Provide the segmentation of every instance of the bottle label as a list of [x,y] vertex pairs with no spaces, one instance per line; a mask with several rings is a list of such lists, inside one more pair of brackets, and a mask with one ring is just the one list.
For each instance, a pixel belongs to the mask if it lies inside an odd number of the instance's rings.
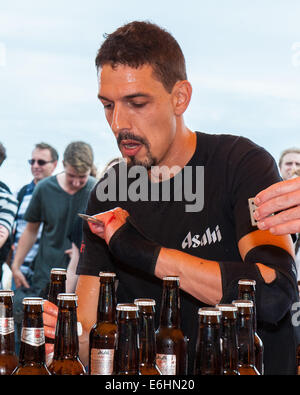
[[176,355],[162,354],[156,354],[156,363],[158,367],[162,374],[163,375],[176,375]]
[[21,337],[21,341],[29,345],[38,347],[46,343],[45,342],[44,328],[29,328],[23,327],[22,330]]
[[92,348],[91,351],[91,359],[90,374],[93,375],[110,375],[114,372],[113,371],[114,349],[98,349]]
[[0,318],[0,335],[7,335],[14,332],[14,318],[12,317],[5,318],[1,317]]

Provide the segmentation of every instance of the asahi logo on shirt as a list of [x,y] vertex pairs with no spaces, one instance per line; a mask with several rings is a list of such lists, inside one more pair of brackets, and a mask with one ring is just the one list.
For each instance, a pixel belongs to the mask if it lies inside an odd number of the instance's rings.
[[221,241],[222,240],[222,236],[221,234],[219,225],[217,225],[213,231],[208,227],[204,233],[203,235],[196,234],[192,236],[191,232],[189,232],[182,242],[182,247],[183,249],[188,248],[195,248],[213,244]]

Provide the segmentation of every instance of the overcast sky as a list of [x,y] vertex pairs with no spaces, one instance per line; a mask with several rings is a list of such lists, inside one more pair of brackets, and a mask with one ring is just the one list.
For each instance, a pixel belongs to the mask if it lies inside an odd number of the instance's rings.
[[0,169],[0,179],[7,183],[14,191],[31,180],[30,166],[26,163],[36,142],[48,142],[56,147],[61,157],[67,144],[72,141],[83,140],[93,144],[96,165],[101,169],[111,158],[119,155],[112,133],[106,123],[102,107],[97,99],[97,78],[94,62],[96,53],[103,40],[103,34],[112,32],[119,26],[133,20],[149,20],[162,26],[173,34],[181,46],[186,58],[188,76],[193,88],[193,98],[185,116],[186,123],[189,128],[210,133],[228,133],[246,136],[263,146],[277,159],[281,151],[287,147],[300,145],[300,0],[200,0],[152,0],[148,2],[141,0],[116,0],[112,2],[100,0],[0,0],[0,141],[6,146],[8,158]]

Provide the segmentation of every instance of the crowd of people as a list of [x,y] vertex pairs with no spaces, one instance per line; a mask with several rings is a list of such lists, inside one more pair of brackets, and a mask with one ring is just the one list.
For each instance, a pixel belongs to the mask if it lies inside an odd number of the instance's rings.
[[[109,172],[104,172],[99,181],[93,176],[94,166],[93,152],[88,143],[72,142],[65,149],[63,160],[64,172],[52,176],[58,161],[56,149],[44,143],[36,144],[29,161],[33,177],[32,182],[21,189],[15,199],[6,186],[0,183],[0,238],[1,254],[5,240],[12,240],[11,267],[15,292],[15,322],[19,332],[22,318],[21,300],[26,296],[46,296],[51,267],[70,268],[69,290],[76,290],[78,297],[78,318],[83,330],[80,340],[80,357],[86,365],[88,358],[88,334],[96,320],[99,286],[99,272],[107,270],[116,272],[118,279],[118,302],[127,302],[142,297],[155,298],[159,310],[160,304],[162,277],[172,274],[180,277],[183,333],[189,338],[189,373],[192,373],[197,329],[197,311],[201,306],[229,303],[237,297],[237,283],[240,278],[250,278],[257,281],[257,327],[264,344],[265,374],[296,374],[296,347],[300,339],[299,328],[291,324],[291,305],[299,299],[297,280],[300,222],[300,150],[292,148],[283,152],[278,165],[267,151],[246,138],[230,135],[213,135],[192,131],[185,125],[184,114],[191,100],[192,88],[187,79],[184,56],[175,38],[159,26],[146,22],[133,22],[119,28],[107,37],[98,52],[96,61],[99,77],[99,99],[103,105],[105,114],[127,166],[126,184],[120,163],[112,164],[116,186],[126,185],[127,190],[133,190],[137,179],[128,173],[136,166],[147,170],[147,179],[138,185],[156,186],[161,189],[168,181],[172,187],[186,168],[192,169],[192,187],[197,190],[199,179],[193,169],[204,167],[203,193],[204,204],[200,211],[187,212],[185,194],[180,201],[171,191],[169,202],[160,199],[137,200],[125,199],[121,187],[116,188],[113,198],[102,199]],[[56,307],[46,302],[44,306],[46,320],[45,335],[53,337],[57,312]],[[101,226],[87,221],[83,225],[78,215],[81,211],[103,220]],[[250,220],[248,199],[254,197],[257,208],[254,215],[258,223],[254,228]],[[1,146],[0,163],[5,159],[5,149]],[[165,169],[174,169],[172,175]]]

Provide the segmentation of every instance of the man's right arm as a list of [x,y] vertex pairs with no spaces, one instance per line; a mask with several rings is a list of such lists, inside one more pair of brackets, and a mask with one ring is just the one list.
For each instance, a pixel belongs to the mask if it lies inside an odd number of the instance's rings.
[[34,244],[37,238],[40,222],[28,222],[23,233],[22,234],[19,240],[17,249],[16,251],[14,260],[12,264],[11,268],[15,282],[17,288],[23,285],[29,289],[29,285],[25,278],[20,270],[20,268],[24,261],[27,254],[30,250]]

